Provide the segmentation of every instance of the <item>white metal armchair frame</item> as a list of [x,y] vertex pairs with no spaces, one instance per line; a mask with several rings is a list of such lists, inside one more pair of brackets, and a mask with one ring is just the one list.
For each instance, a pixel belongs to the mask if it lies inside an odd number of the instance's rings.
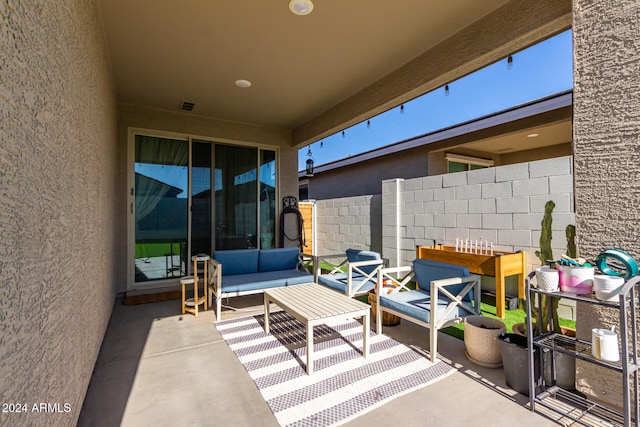
[[[396,288],[395,292],[416,292],[407,286],[415,279],[415,273],[410,265],[405,267],[385,268],[380,270],[377,283],[376,300],[376,319],[382,319],[382,313],[386,312],[430,329],[430,359],[434,364],[437,360],[437,334],[439,329],[459,323],[468,315],[477,315],[481,314],[480,305],[480,276],[474,275],[435,280],[430,282],[430,299],[429,322],[418,319],[407,313],[381,306],[380,299],[385,297],[383,293],[383,280],[389,280]],[[438,313],[438,307],[441,297],[447,297],[450,301],[442,313]],[[462,300],[473,288],[474,293],[473,308]],[[453,318],[448,318],[451,313],[458,306],[468,313],[463,316],[457,316]],[[446,286],[467,283],[458,293],[452,293]],[[382,321],[376,321],[376,334],[382,334]]]
[[[335,254],[331,255],[315,256],[314,265],[314,282],[318,283],[318,279],[320,275],[333,275],[347,272],[346,295],[352,297],[367,294],[369,289],[362,289],[364,285],[370,282],[377,282],[379,271],[386,265],[386,259],[381,259],[349,262],[345,254]],[[378,266],[368,273],[361,268],[368,266]],[[326,269],[331,269],[328,273],[321,274],[322,267],[323,263]],[[339,258],[340,262],[332,261]]]

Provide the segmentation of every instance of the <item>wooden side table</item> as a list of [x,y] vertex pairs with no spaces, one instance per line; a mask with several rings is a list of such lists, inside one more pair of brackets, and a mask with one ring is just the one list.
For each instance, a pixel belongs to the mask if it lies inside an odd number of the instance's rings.
[[[206,255],[197,255],[192,257],[194,265],[193,270],[194,275],[181,278],[180,280],[182,291],[182,314],[191,313],[198,317],[198,309],[200,304],[202,304],[205,311],[208,309],[207,304],[206,287],[207,269],[208,261],[210,257]],[[200,278],[198,272],[198,263],[203,263],[203,274],[202,279],[204,284],[203,289],[203,295],[199,297],[199,282]],[[186,286],[192,284],[193,286],[194,297],[192,298],[186,299]]]

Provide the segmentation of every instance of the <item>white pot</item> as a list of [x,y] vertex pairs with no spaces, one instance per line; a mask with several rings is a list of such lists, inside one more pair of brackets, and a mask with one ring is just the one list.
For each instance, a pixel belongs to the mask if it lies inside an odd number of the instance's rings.
[[535,271],[537,287],[542,290],[549,292],[553,292],[558,290],[559,280],[559,275],[557,270],[547,266],[543,266],[536,269]]
[[620,291],[625,282],[624,277],[605,275],[594,275],[594,288],[597,299],[605,301],[618,301]]

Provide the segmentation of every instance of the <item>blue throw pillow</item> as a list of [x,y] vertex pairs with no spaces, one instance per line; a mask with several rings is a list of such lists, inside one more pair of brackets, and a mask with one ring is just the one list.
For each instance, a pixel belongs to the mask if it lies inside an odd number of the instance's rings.
[[[431,281],[442,279],[457,277],[467,277],[470,275],[468,269],[462,266],[421,259],[414,259],[413,266],[418,287],[423,291],[430,292],[430,287]],[[460,284],[458,285],[451,285],[444,287],[455,296],[467,285],[465,284]],[[470,292],[462,298],[465,301],[473,301],[473,293]]]
[[297,268],[299,251],[297,247],[291,247],[287,248],[265,249],[260,250],[258,268],[260,272],[273,271],[289,270]]
[[[351,249],[347,249],[346,252],[347,258],[349,262],[353,262],[375,260],[380,260],[381,258],[380,254],[376,252],[363,250]],[[367,274],[369,274],[374,271],[379,265],[370,265],[364,266],[358,268]]]
[[258,272],[258,249],[240,249],[238,250],[224,250],[216,251],[213,258],[222,264],[222,270],[223,276],[230,275],[253,273]]

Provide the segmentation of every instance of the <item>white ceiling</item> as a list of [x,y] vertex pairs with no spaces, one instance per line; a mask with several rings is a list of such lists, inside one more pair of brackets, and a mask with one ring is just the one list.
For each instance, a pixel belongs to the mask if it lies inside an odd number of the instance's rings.
[[[195,106],[191,114],[274,127],[292,129],[316,117],[507,2],[507,0],[314,0],[315,9],[309,16],[296,16],[289,11],[287,0],[99,0],[119,102],[178,112],[181,101],[194,102]],[[233,85],[236,79],[248,79],[254,84],[243,90]]]

